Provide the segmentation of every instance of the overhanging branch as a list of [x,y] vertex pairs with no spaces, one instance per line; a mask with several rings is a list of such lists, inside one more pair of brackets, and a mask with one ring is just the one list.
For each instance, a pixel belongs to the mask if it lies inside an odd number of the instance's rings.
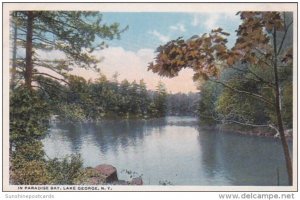
[[41,75],[49,77],[54,79],[65,83],[69,85],[69,84],[70,83],[65,80],[51,75],[46,73],[37,72],[33,72],[34,75]]
[[255,97],[255,98],[259,99],[265,103],[270,104],[268,105],[274,106],[275,104],[268,99],[264,97],[261,95],[254,93],[242,90],[237,89],[232,87],[227,84],[224,83],[220,81],[209,79],[211,81],[218,83],[231,90],[238,93],[245,94],[249,96]]

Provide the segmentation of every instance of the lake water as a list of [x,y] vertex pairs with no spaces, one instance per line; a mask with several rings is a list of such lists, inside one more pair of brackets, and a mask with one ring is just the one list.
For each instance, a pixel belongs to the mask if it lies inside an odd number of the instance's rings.
[[204,131],[198,125],[198,119],[191,117],[167,117],[162,119],[144,120],[114,120],[97,123],[82,123],[77,125],[61,123],[52,124],[49,133],[43,141],[45,152],[51,158],[65,156],[74,153],[80,153],[85,166],[90,166],[94,167],[100,164],[111,164],[117,168],[119,179],[129,180],[129,175],[123,171],[128,170],[135,172],[134,176],[142,176],[145,185],[158,185],[160,181],[166,181],[176,185],[216,185],[220,186],[239,185],[249,185],[253,186],[264,185],[277,185],[277,168],[279,173],[279,182],[281,186],[287,184],[287,177],[282,149],[280,141],[272,138],[267,138],[247,136],[231,133],[223,133],[219,131]]

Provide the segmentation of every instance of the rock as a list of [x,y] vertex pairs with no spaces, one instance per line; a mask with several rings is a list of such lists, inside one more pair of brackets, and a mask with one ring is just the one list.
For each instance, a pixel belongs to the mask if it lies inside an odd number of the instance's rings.
[[90,167],[86,167],[84,171],[85,177],[88,179],[81,184],[88,185],[102,185],[106,183],[106,176],[103,175],[97,172],[94,168]]
[[107,183],[111,183],[115,181],[118,181],[117,172],[116,168],[111,165],[106,164],[102,164],[97,166],[94,168],[95,171],[105,177],[105,182]]
[[133,178],[130,184],[133,185],[143,185],[143,181],[141,177],[136,177],[138,178]]

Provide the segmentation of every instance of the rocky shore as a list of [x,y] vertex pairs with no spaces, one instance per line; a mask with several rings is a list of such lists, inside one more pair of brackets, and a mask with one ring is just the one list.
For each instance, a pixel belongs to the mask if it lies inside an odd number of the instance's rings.
[[143,185],[143,181],[141,177],[132,178],[132,180],[128,181],[124,180],[120,180],[118,179],[117,170],[114,166],[107,164],[102,164],[95,167],[94,168],[90,167],[85,168],[86,181],[82,184],[89,185],[104,185],[108,184],[113,185]]

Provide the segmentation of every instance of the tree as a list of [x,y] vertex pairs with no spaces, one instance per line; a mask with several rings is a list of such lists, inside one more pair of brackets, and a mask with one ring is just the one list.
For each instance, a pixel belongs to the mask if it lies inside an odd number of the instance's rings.
[[241,91],[246,91],[255,94],[259,94],[271,100],[272,96],[272,90],[266,83],[260,82],[253,78],[252,74],[246,70],[249,70],[258,74],[264,73],[264,78],[271,77],[271,71],[266,69],[261,70],[261,68],[256,66],[250,66],[239,64],[233,68],[229,68],[222,71],[220,78],[220,80],[229,87],[223,87],[221,84],[221,89],[217,97],[217,101],[215,103],[216,108],[216,112],[214,118],[215,120],[222,121],[222,123],[235,123],[243,125],[253,126],[249,128],[257,127],[269,129],[269,125],[274,125],[275,122],[270,117],[273,111],[272,106],[268,105],[261,101],[257,101],[257,99],[235,92],[231,88]]
[[152,111],[154,111],[152,115],[156,117],[161,117],[165,116],[167,109],[167,92],[164,84],[160,81],[159,80],[157,87],[156,86],[156,91],[154,95],[152,109],[151,107]]
[[136,115],[140,113],[141,112],[140,107],[140,102],[138,96],[138,83],[137,85],[136,81],[133,81],[130,85],[129,89],[128,94],[130,98],[129,109],[130,113],[133,113],[131,114]]
[[[21,48],[25,49],[25,57],[21,65],[18,66],[18,72],[23,74],[26,87],[32,89],[32,81],[37,81],[36,76],[46,76],[59,81],[63,81],[67,73],[75,67],[92,68],[96,69],[96,65],[99,61],[92,53],[96,50],[103,49],[108,45],[102,40],[118,38],[125,29],[119,30],[119,24],[115,23],[111,25],[102,24],[102,15],[98,12],[72,11],[16,11],[12,13],[13,20],[17,25],[17,43],[20,44],[19,52],[21,52]],[[46,51],[57,52],[62,55],[60,59],[56,58],[46,58],[39,55]],[[51,72],[48,73],[39,71],[42,68]]]
[[45,163],[43,162],[44,156],[43,146],[40,140],[44,135],[47,129],[46,123],[49,116],[49,110],[47,105],[42,99],[37,91],[31,91],[22,86],[17,88],[12,92],[10,94],[10,106],[9,129],[10,135],[9,139],[10,147],[9,151],[10,155],[10,176],[14,184],[46,184],[47,180],[46,173]]
[[149,105],[151,100],[150,100],[147,89],[146,84],[143,79],[141,81],[140,79],[139,86],[139,91],[138,95],[140,106],[141,111],[141,115],[145,116],[146,114],[147,116],[148,111],[147,109]]
[[[222,28],[212,30],[210,34],[205,34],[201,36],[194,36],[186,41],[181,38],[171,41],[164,45],[157,48],[158,55],[155,58],[155,63],[150,63],[149,69],[162,76],[172,77],[177,76],[180,70],[184,68],[190,68],[194,70],[194,80],[204,79],[213,81],[220,84],[235,93],[248,96],[250,98],[254,98],[275,110],[276,122],[275,128],[280,135],[281,140],[286,162],[286,166],[288,174],[289,184],[292,184],[292,163],[284,131],[284,125],[282,117],[281,100],[282,81],[279,76],[279,69],[291,67],[293,55],[292,48],[288,43],[288,36],[292,29],[292,21],[289,21],[290,17],[288,17],[289,13],[269,12],[239,12],[242,22],[237,31],[237,39],[233,49],[228,49],[226,45],[228,33],[224,32]],[[258,82],[262,82],[268,85],[272,91],[272,97],[270,98],[254,91],[242,90],[218,79],[223,68],[236,68],[235,63],[244,63],[248,65],[247,71],[253,76],[251,78]],[[259,66],[262,69],[271,69],[273,75],[271,81],[249,69],[253,65]]]
[[199,93],[191,93],[191,92],[187,94],[183,93],[168,94],[167,101],[167,113],[168,115],[185,116],[194,116],[198,113],[197,112],[199,101],[199,97],[200,97]]
[[49,116],[49,110],[47,104],[41,100],[41,96],[35,91],[29,91],[23,87],[19,87],[16,91],[10,94],[10,151],[16,151],[24,145],[22,144],[28,144],[32,142],[42,138],[47,128],[45,124]]
[[217,84],[217,83],[209,81],[208,81],[202,84],[201,87],[201,92],[198,110],[199,115],[200,119],[200,122],[205,125],[214,125],[218,122],[215,119],[216,110],[216,106],[215,106],[219,95],[220,93],[220,85]]

